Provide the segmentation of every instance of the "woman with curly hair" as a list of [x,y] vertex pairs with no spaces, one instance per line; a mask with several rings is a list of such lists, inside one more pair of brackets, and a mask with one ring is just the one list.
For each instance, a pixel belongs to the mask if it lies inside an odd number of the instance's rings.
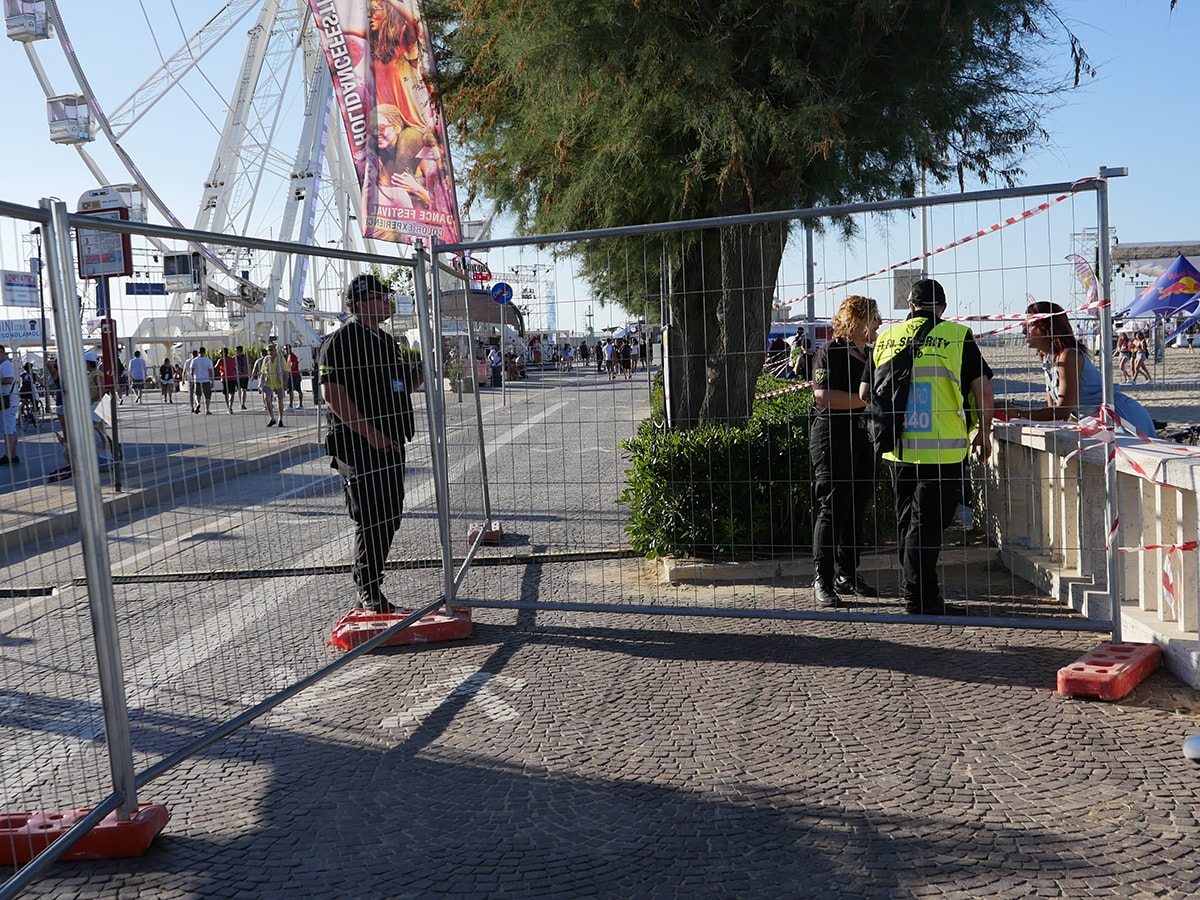
[[851,593],[867,597],[877,596],[877,592],[856,573],[861,554],[861,531],[867,505],[874,492],[876,455],[866,427],[865,404],[858,394],[869,355],[867,345],[873,342],[881,322],[877,301],[855,294],[846,298],[832,318],[833,338],[818,350],[813,362],[814,406],[810,431],[810,450],[814,480],[814,516],[813,553],[815,572],[814,595],[819,606],[838,607],[841,595]]

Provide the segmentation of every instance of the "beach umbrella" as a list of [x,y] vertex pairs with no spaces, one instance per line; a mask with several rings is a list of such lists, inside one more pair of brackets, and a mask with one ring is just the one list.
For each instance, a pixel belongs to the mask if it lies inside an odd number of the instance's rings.
[[1169,315],[1195,309],[1200,299],[1200,272],[1183,255],[1179,255],[1169,268],[1125,311],[1125,315],[1132,317]]

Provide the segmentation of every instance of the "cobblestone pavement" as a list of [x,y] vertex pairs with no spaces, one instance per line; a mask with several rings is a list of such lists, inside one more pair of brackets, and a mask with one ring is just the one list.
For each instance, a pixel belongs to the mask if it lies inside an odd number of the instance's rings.
[[27,892],[44,897],[401,897],[425,895],[855,897],[1196,896],[1200,889],[1196,787],[1200,769],[1182,757],[1181,742],[1198,728],[1198,695],[1160,671],[1119,704],[1066,700],[1054,693],[1056,671],[1097,643],[1097,635],[942,627],[741,621],[487,610],[478,613],[475,635],[465,642],[368,654],[232,738],[148,786],[139,799],[168,804],[173,820],[142,859],[57,865]]

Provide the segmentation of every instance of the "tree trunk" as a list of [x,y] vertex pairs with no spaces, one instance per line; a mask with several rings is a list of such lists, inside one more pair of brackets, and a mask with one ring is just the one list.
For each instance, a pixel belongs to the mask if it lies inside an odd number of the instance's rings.
[[675,427],[686,430],[708,422],[742,423],[750,416],[755,386],[765,358],[774,289],[786,239],[785,223],[767,223],[759,225],[706,230],[696,242],[687,247],[673,269],[669,299],[671,315],[672,364],[677,370],[672,382]]

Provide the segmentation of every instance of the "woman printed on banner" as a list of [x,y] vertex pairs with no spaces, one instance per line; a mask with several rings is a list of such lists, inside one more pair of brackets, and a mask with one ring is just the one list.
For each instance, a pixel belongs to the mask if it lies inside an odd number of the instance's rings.
[[431,207],[431,194],[418,178],[418,168],[426,145],[424,131],[407,123],[398,107],[382,103],[376,109],[375,139],[380,197],[386,204],[404,208]]
[[[351,25],[342,29],[353,64],[357,69],[369,54],[371,59],[370,71],[364,73],[368,82],[368,96],[373,95],[375,104],[386,104],[397,108],[407,124],[424,131],[430,120],[430,96],[424,80],[420,56],[422,34],[420,17],[405,0],[369,0],[366,27]],[[353,21],[347,15],[342,21]]]
[[395,106],[382,104],[373,111],[374,134],[373,149],[367,160],[368,171],[363,183],[364,204],[369,216],[374,216],[381,220],[372,226],[373,237],[395,241],[399,230],[385,226],[386,220],[412,222],[417,221],[416,209],[428,209],[431,197],[416,176],[419,154],[424,145],[422,130],[408,124]]
[[[1039,421],[1065,421],[1073,417],[1093,417],[1098,415],[1103,399],[1103,377],[1078,340],[1066,312],[1058,303],[1036,300],[1028,305],[1026,312],[1029,317],[1023,327],[1027,344],[1041,359],[1045,379],[1046,404],[1027,406],[1009,401],[997,402],[996,407],[1008,415]],[[1114,388],[1114,411],[1126,425],[1150,438],[1157,434],[1152,417],[1141,404]]]
[[[336,4],[336,12],[353,73],[354,87],[349,89],[357,96],[357,101],[344,97],[345,109],[358,109],[369,114],[379,104],[395,107],[406,124],[423,132],[432,116],[432,103],[424,79],[420,58],[421,18],[404,0],[370,0],[365,9],[359,0],[340,0]],[[372,142],[369,137],[365,142],[350,142],[355,166],[365,185],[374,154]]]
[[[442,152],[441,131],[440,125],[426,129],[423,138],[423,146],[419,152],[415,175],[429,196],[428,205],[442,215],[451,219],[457,207],[451,186],[449,174]],[[457,235],[449,239],[457,241]]]

